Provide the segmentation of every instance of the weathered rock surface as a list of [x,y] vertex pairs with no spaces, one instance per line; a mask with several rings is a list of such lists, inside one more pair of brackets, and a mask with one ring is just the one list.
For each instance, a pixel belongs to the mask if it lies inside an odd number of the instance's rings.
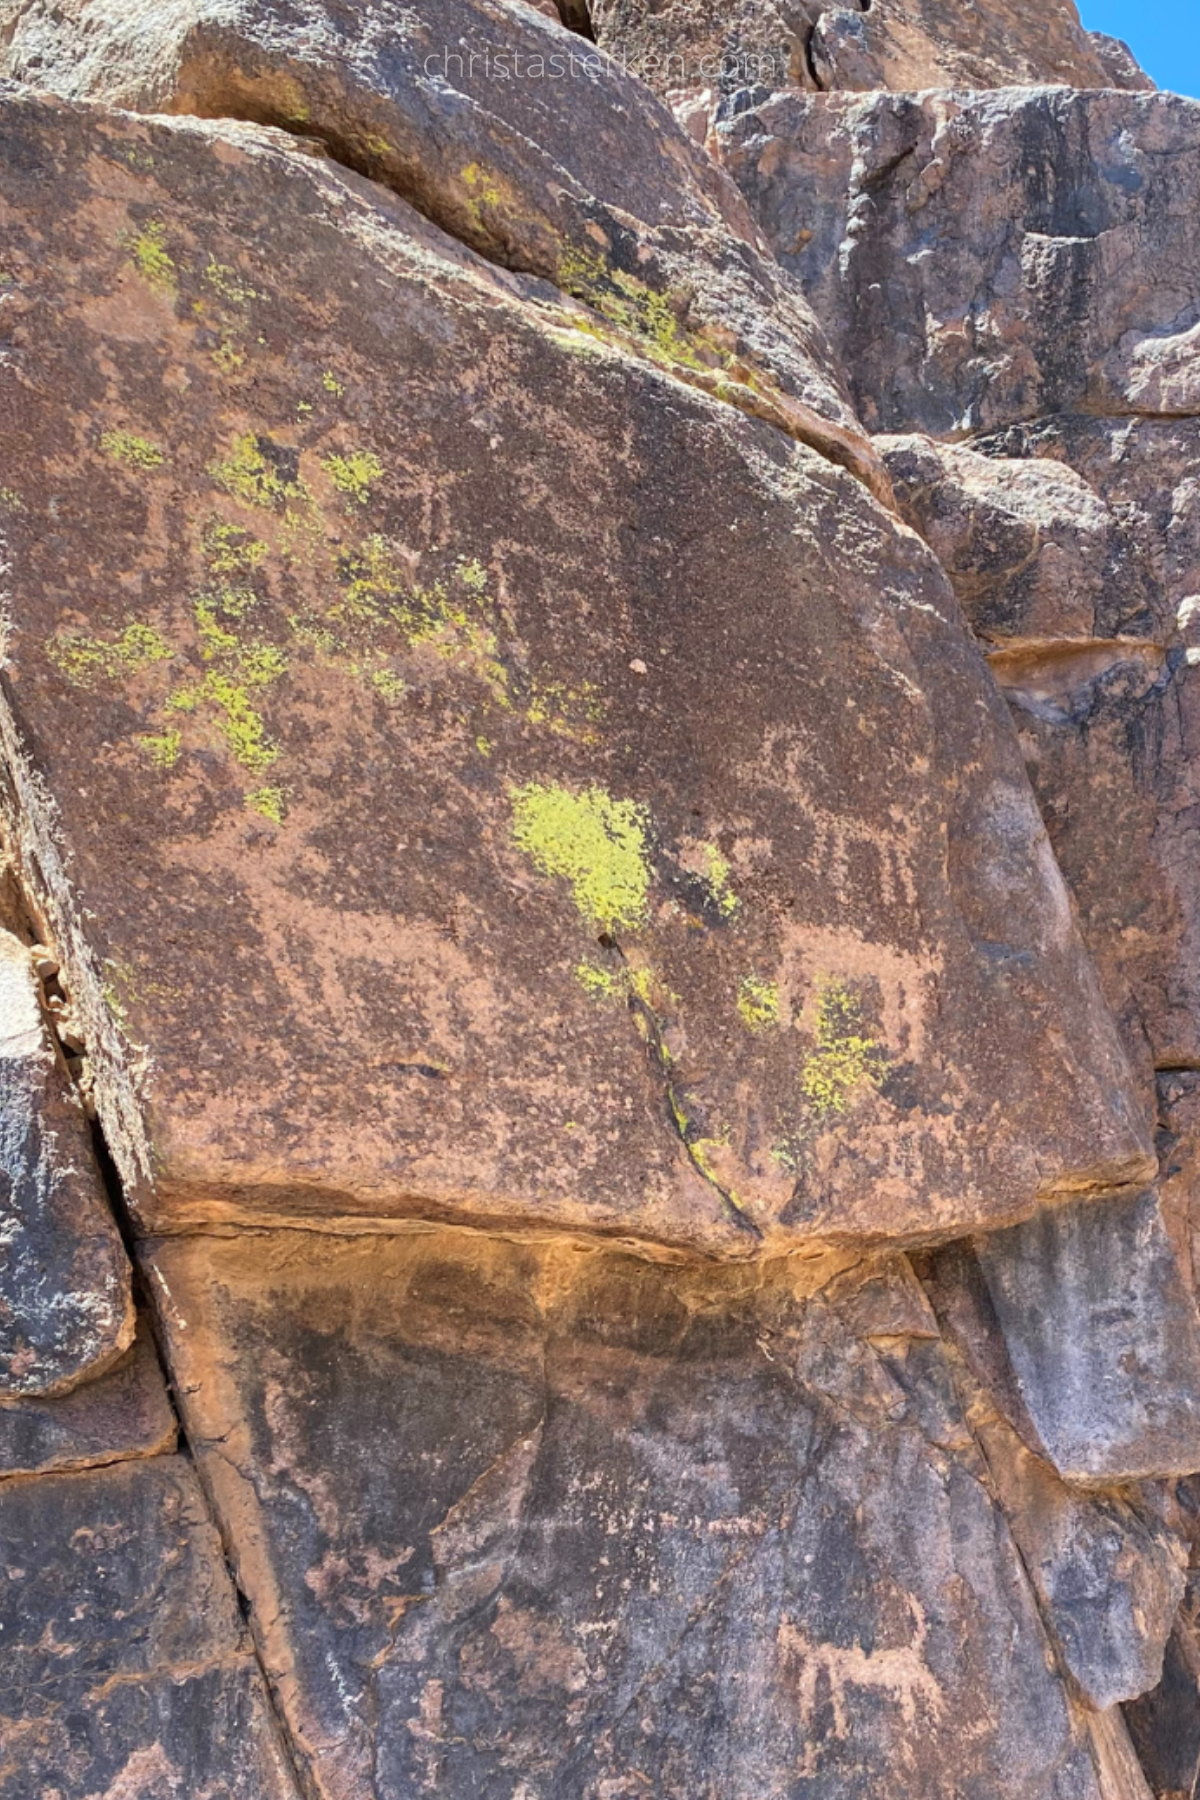
[[536,1793],[546,1800],[589,1794],[854,1796],[893,1782],[915,1800],[957,1788],[999,1796],[1099,1795],[1084,1732],[1051,1671],[1032,1599],[956,1404],[932,1318],[902,1260],[787,1260],[762,1271],[666,1270],[611,1252],[523,1248],[457,1233],[347,1243],[276,1232],[248,1240],[169,1242],[151,1252],[191,1438],[211,1483],[290,1727],[324,1792],[383,1796]]
[[28,949],[13,934],[0,928],[0,1396],[60,1393],[111,1364],[131,1343],[135,1324],[128,1262],[108,1206],[93,1156],[86,1119],[51,1045]]
[[72,1470],[120,1460],[163,1454],[176,1446],[176,1424],[149,1329],[142,1325],[130,1350],[105,1374],[61,1396],[0,1403],[0,1476]]
[[249,1650],[234,1593],[193,1470],[182,1459],[167,1457],[79,1474],[0,1482],[0,1616],[4,1647],[0,1676],[0,1795],[9,1800],[61,1794],[179,1800],[296,1800],[261,1677]]
[[975,1250],[1026,1415],[1037,1437],[1033,1446],[1067,1479],[1084,1484],[1109,1484],[1165,1474],[1186,1474],[1200,1464],[1200,1336],[1195,1307],[1180,1278],[1155,1191],[1046,1209],[1025,1223],[979,1240]]
[[258,0],[194,0],[130,9],[125,0],[89,0],[66,7],[36,0],[19,17],[2,69],[45,90],[143,110],[256,120],[299,134],[399,192],[432,221],[494,261],[548,279],[583,303],[592,330],[621,340],[676,376],[771,420],[844,463],[886,497],[877,459],[845,397],[822,333],[799,287],[767,256],[735,187],[692,143],[638,82],[607,66],[562,27],[505,0],[443,0],[420,11],[386,0],[365,9],[346,0],[285,0],[266,9]]
[[1037,415],[1074,409],[1121,415],[1193,413],[1200,402],[1195,296],[1200,287],[1200,250],[1191,223],[1200,176],[1200,104],[1171,95],[1009,90],[992,94],[875,95],[861,99],[788,93],[728,111],[717,124],[722,154],[787,269],[796,272],[844,361],[861,415],[872,429],[948,436],[987,431]]
[[731,5],[705,0],[592,0],[591,13],[599,46],[623,60],[664,95],[708,88],[719,94],[747,88],[868,89],[985,88],[1051,83],[1080,87],[1152,87],[1123,43],[1083,31],[1073,0],[1049,0],[1033,9],[1017,0],[966,6],[947,0],[746,0]]
[[974,1371],[981,1321],[972,1318],[966,1339],[958,1334],[964,1320],[964,1296],[946,1292],[962,1276],[950,1254],[940,1255],[934,1289],[942,1321],[948,1328],[955,1385],[1038,1597],[1042,1615],[1064,1663],[1089,1706],[1100,1712],[1157,1688],[1185,1585],[1186,1551],[1178,1536],[1128,1489],[1107,1494],[1088,1493],[1064,1483],[1051,1466],[1028,1449]]
[[[14,622],[6,744],[20,781],[15,822],[86,1020],[101,1112],[144,1222],[427,1214],[618,1232],[730,1254],[829,1235],[927,1237],[1020,1217],[1044,1194],[1145,1177],[1152,1165],[1125,1064],[1076,934],[1005,714],[935,562],[851,478],[778,432],[580,334],[567,312],[443,245],[401,202],[244,127],[149,123],[15,97],[6,104],[10,359],[0,377],[20,488],[8,512]],[[102,988],[115,992],[129,1039],[154,1046],[145,1081],[158,1198],[108,1012]],[[74,888],[57,875],[40,782],[54,791]]]
[[1200,1630],[1200,1584],[1193,1574],[1179,1620],[1166,1649],[1163,1678],[1154,1691],[1143,1696],[1124,1708],[1130,1735],[1156,1800],[1190,1799],[1200,1775]]

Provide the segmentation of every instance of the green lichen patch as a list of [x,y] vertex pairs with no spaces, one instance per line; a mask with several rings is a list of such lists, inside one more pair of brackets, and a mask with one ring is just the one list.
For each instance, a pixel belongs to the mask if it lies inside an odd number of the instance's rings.
[[576,793],[560,785],[529,783],[511,792],[513,840],[542,875],[568,880],[576,908],[586,922],[607,932],[634,929],[645,922],[651,876],[648,813],[633,800],[615,798],[597,785]]
[[56,632],[47,643],[47,652],[54,666],[76,687],[90,688],[105,682],[115,682],[140,673],[154,664],[167,661],[174,655],[172,648],[157,630],[139,621],[132,621],[114,638],[103,638],[69,628]]
[[778,984],[751,974],[744,977],[740,985],[737,1003],[738,1013],[746,1027],[753,1031],[768,1030],[778,1025],[780,1014],[780,997]]
[[109,456],[135,470],[150,471],[160,468],[165,459],[164,453],[158,446],[146,439],[122,429],[105,431],[100,438],[100,447]]
[[867,1086],[878,1087],[888,1074],[890,1065],[882,1042],[867,1035],[860,1001],[843,982],[825,982],[818,991],[814,1027],[815,1047],[801,1068],[800,1089],[818,1119],[844,1114],[855,1092]]
[[276,510],[291,505],[309,506],[311,494],[298,474],[288,472],[294,454],[283,450],[266,437],[248,431],[236,439],[228,455],[216,458],[209,466],[208,473],[219,487],[247,504],[267,510]]
[[161,294],[173,296],[177,289],[177,267],[167,248],[166,226],[158,221],[150,221],[126,240],[133,264],[146,283]]
[[282,787],[273,785],[264,785],[247,793],[244,798],[246,808],[257,813],[277,825],[281,825],[285,822],[287,808],[285,791]]
[[333,454],[323,458],[322,465],[333,484],[339,491],[357,503],[365,506],[370,502],[372,485],[381,479],[384,472],[382,463],[374,453],[358,449],[344,456]]
[[714,905],[723,918],[731,919],[740,909],[740,901],[731,884],[731,872],[730,865],[717,846],[711,843],[704,846],[704,877],[710,890]]
[[620,974],[595,963],[585,961],[578,964],[574,971],[575,979],[589,997],[598,1000],[605,1000],[617,997],[623,992],[624,984]]
[[141,735],[136,741],[139,747],[147,756],[155,768],[167,772],[174,767],[178,761],[181,753],[182,743],[181,732],[176,728],[172,728],[161,734],[155,735]]
[[[729,353],[712,343],[704,330],[689,329],[682,321],[687,308],[686,296],[662,292],[590,252],[569,245],[558,258],[557,283],[561,289],[587,305],[625,337],[637,340],[643,349],[663,363],[696,370],[721,368],[729,362]],[[588,329],[584,321],[573,321],[577,329]]]
[[331,369],[327,369],[322,372],[321,380],[323,388],[329,393],[337,398],[343,396],[345,391],[344,386]]
[[203,273],[203,281],[224,304],[237,309],[245,309],[253,302],[264,297],[248,283],[244,281],[235,269],[228,265],[222,264],[210,255],[209,261]]

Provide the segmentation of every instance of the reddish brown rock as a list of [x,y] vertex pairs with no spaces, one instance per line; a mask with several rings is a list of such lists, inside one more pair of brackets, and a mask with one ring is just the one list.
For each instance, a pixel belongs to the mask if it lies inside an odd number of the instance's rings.
[[[583,336],[555,302],[464,257],[394,198],[246,128],[150,123],[15,97],[6,103],[10,358],[0,377],[22,487],[7,511],[14,613],[5,740],[19,778],[14,829],[63,949],[94,1057],[105,1125],[143,1221],[437,1216],[616,1232],[731,1254],[828,1235],[928,1237],[1022,1216],[1045,1194],[1142,1177],[1151,1165],[1121,1057],[1037,818],[1005,712],[932,558],[849,477],[775,431]],[[151,1045],[142,1083],[149,1142],[129,1083],[130,1043]],[[72,857],[70,890],[56,865],[58,835]]]
[[11,1400],[0,1405],[0,1476],[65,1471],[132,1458],[157,1455],[175,1449],[176,1422],[149,1329],[143,1324],[131,1349],[105,1374],[61,1396],[42,1399]]
[[534,1249],[456,1232],[353,1244],[272,1232],[254,1239],[163,1243],[150,1258],[192,1440],[209,1478],[288,1722],[321,1791],[387,1800],[535,1792],[544,1800],[617,1793],[744,1800],[799,1790],[843,1800],[899,1781],[910,1800],[943,1800],[948,1776],[997,1800],[1100,1800],[1085,1729],[1051,1664],[1031,1594],[957,1406],[930,1315],[901,1260],[787,1259],[761,1270],[672,1269],[561,1243]]
[[131,1343],[135,1324],[128,1262],[104,1194],[86,1120],[51,1043],[28,948],[11,933],[0,928],[0,1397],[62,1393],[112,1364]]
[[295,1790],[256,1662],[250,1650],[215,1532],[208,1521],[194,1471],[182,1458],[166,1457],[89,1472],[0,1482],[0,1608],[4,1647],[0,1692],[0,1797],[10,1800],[65,1794],[120,1800],[295,1800]]
[[281,127],[395,189],[426,217],[503,266],[544,277],[575,298],[591,333],[619,341],[682,379],[777,424],[847,465],[886,499],[886,479],[847,400],[824,338],[800,289],[767,255],[737,190],[635,81],[562,28],[503,0],[440,0],[417,11],[394,0],[377,0],[368,10],[343,0],[196,0],[134,15],[121,0],[90,0],[65,7],[32,0],[15,27],[4,68],[40,89],[147,111],[249,119]]

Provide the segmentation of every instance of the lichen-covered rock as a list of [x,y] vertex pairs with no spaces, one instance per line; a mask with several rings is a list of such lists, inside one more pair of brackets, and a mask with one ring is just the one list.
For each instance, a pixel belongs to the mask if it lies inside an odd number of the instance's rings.
[[388,0],[364,8],[347,0],[188,0],[131,10],[124,0],[90,0],[65,7],[34,0],[18,21],[2,69],[43,89],[147,111],[249,119],[288,129],[395,189],[444,229],[502,265],[544,277],[581,303],[590,331],[620,340],[688,382],[774,422],[843,463],[886,495],[878,460],[848,404],[825,340],[800,289],[765,252],[738,192],[636,80],[609,66],[562,28],[506,0],[440,0],[419,10]]
[[0,928],[0,1396],[62,1393],[111,1364],[131,1343],[135,1324],[128,1263],[93,1157],[87,1122],[49,1039],[29,951],[12,933]]
[[[63,948],[93,1051],[100,1108],[143,1221],[427,1215],[624,1233],[733,1255],[829,1235],[925,1237],[1021,1217],[1044,1195],[1146,1177],[1153,1165],[1122,1055],[1077,936],[1002,706],[935,562],[851,477],[776,431],[581,333],[558,303],[456,250],[399,201],[248,127],[149,122],[15,96],[5,103],[8,357],[0,381],[18,485],[4,506],[15,598],[5,742],[19,782],[13,829]],[[157,1191],[111,1010],[129,1041],[153,1046],[143,1083]],[[71,886],[55,867],[59,835],[71,853]]]
[[104,1374],[63,1395],[41,1399],[9,1400],[0,1404],[0,1476],[72,1470],[129,1458],[159,1455],[175,1448],[176,1424],[150,1332],[143,1323],[130,1350]]
[[1191,224],[1200,177],[1200,103],[1175,96],[1015,89],[989,94],[876,95],[862,99],[788,93],[725,112],[717,125],[722,154],[785,266],[797,274],[845,363],[860,413],[873,430],[963,435],[1070,408],[1119,415],[1193,413],[1200,393],[1195,297],[1200,281],[1200,247]]
[[290,1728],[323,1791],[393,1800],[526,1792],[551,1800],[606,1793],[743,1800],[801,1791],[833,1800],[898,1786],[909,1800],[942,1800],[948,1780],[1000,1800],[1099,1799],[1084,1727],[1052,1670],[1031,1594],[957,1406],[930,1313],[900,1260],[780,1260],[768,1271],[667,1268],[580,1246],[520,1247],[463,1233],[346,1243],[274,1232],[249,1241],[164,1242],[151,1255],[192,1442],[209,1477]]
[[0,1624],[4,1648],[0,1676],[0,1795],[5,1800],[57,1795],[158,1800],[296,1800],[260,1673],[249,1649],[234,1591],[192,1467],[180,1458],[165,1457],[74,1474],[0,1482]]

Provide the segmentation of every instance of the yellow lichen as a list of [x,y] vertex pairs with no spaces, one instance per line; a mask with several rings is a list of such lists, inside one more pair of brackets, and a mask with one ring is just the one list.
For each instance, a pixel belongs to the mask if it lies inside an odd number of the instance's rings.
[[755,1031],[768,1029],[778,1024],[780,999],[778,983],[765,981],[752,974],[744,978],[740,987],[737,1003],[737,1011],[748,1028]]
[[369,677],[372,687],[388,704],[394,704],[403,698],[407,690],[405,682],[389,667],[384,666],[373,670]]
[[139,746],[156,768],[165,771],[173,768],[178,761],[181,751],[181,733],[173,728],[160,735],[143,735],[136,740]]
[[717,908],[724,918],[729,919],[739,910],[740,902],[730,883],[731,867],[716,845],[707,843],[704,847],[705,877]]
[[233,307],[242,308],[262,297],[254,288],[244,281],[232,267],[219,263],[211,254],[204,275],[203,280],[222,300]]
[[120,679],[137,674],[156,663],[170,660],[173,649],[155,629],[140,622],[131,622],[113,639],[104,639],[68,628],[55,633],[47,644],[48,655],[60,672],[76,686],[89,687],[100,681]]
[[237,574],[246,574],[260,567],[269,555],[269,546],[241,527],[214,518],[204,527],[201,544],[205,561],[212,574],[218,577]]
[[868,1085],[877,1087],[886,1077],[890,1066],[882,1042],[865,1034],[861,1004],[844,982],[825,982],[818,991],[814,1024],[815,1048],[802,1065],[800,1089],[819,1119],[844,1113],[855,1091]]
[[344,394],[344,387],[332,370],[325,369],[322,374],[322,384],[326,391],[335,396],[339,397]]
[[285,790],[278,786],[263,786],[245,794],[244,802],[247,808],[258,813],[277,825],[282,825],[286,816],[286,797]]
[[685,330],[679,316],[684,307],[683,297],[662,293],[623,270],[612,268],[601,256],[569,245],[558,258],[557,281],[562,290],[581,300],[624,335],[638,340],[657,360],[697,370],[717,366],[728,360],[728,354],[710,343],[703,332]]
[[159,221],[150,221],[128,239],[128,245],[133,263],[144,280],[153,288],[162,293],[174,295],[177,284],[177,273],[175,263],[166,247],[166,227]]
[[512,838],[541,874],[569,880],[576,907],[586,922],[607,932],[637,927],[645,921],[651,875],[649,855],[649,819],[644,809],[632,800],[615,798],[597,785],[576,794],[561,786],[529,783],[512,791]]
[[133,468],[148,471],[160,467],[165,460],[163,451],[157,446],[144,438],[121,429],[115,429],[103,433],[100,439],[100,446],[107,454]]
[[344,457],[336,454],[326,456],[321,464],[337,489],[361,505],[367,505],[370,501],[372,484],[383,477],[383,466],[378,457],[369,451],[355,450]]
[[290,502],[308,503],[310,496],[304,481],[284,479],[264,448],[270,442],[249,431],[238,438],[228,456],[216,459],[209,465],[208,472],[214,481],[227,492],[249,504],[266,509],[273,509]]
[[604,967],[588,962],[582,962],[575,967],[575,979],[589,996],[596,999],[607,999],[613,997],[620,992],[622,985],[620,977]]

